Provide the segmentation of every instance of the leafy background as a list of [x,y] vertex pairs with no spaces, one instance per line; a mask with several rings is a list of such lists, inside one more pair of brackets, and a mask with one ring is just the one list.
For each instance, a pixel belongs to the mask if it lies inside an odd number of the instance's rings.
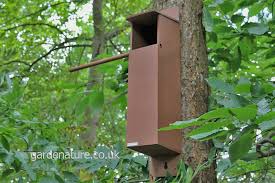
[[[92,1],[84,0],[53,1],[39,0],[1,0],[0,5],[0,120],[0,166],[1,182],[129,182],[148,181],[147,157],[125,150],[125,124],[127,81],[127,62],[116,62],[97,67],[101,80],[87,95],[88,72],[69,73],[68,69],[72,66],[88,62],[92,56],[92,38],[94,34],[92,23],[93,18],[91,13]],[[217,160],[217,172],[219,182],[275,182],[274,145],[275,114],[274,107],[275,103],[274,98],[275,29],[274,0],[204,0],[203,21],[207,36],[208,55],[210,76],[207,81],[212,91],[209,100],[209,112],[196,119],[176,122],[161,130],[180,129],[192,126],[199,126],[187,136],[199,140],[213,140],[215,147],[209,157],[209,161]],[[119,33],[107,40],[103,53],[98,57],[104,57],[117,54],[121,51],[129,50],[129,27],[126,23],[126,16],[149,9],[151,1],[123,0],[104,0],[103,7],[104,29],[108,34],[121,29]],[[91,152],[97,149],[104,151],[115,149],[120,151],[120,160],[115,162],[74,160],[42,160],[32,161],[25,151],[66,151],[71,148]],[[86,106],[92,106],[94,111],[98,111],[100,116],[96,143],[92,146],[81,141],[80,135],[86,128],[83,124]],[[179,176],[172,180],[168,177],[167,180],[177,182],[190,182],[193,176],[208,165],[201,165],[195,171],[187,167],[182,163],[179,169]]]

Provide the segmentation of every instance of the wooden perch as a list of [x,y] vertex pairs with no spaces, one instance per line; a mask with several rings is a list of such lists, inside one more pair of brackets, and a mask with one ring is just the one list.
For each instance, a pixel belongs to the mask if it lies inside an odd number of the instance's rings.
[[129,56],[129,53],[125,53],[118,55],[107,58],[91,61],[90,63],[81,65],[74,67],[69,70],[70,72],[74,72],[80,70],[91,67],[102,64],[113,61],[120,59],[125,58]]

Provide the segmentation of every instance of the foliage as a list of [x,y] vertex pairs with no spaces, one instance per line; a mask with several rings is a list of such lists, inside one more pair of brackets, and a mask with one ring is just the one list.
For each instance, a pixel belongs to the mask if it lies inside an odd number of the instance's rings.
[[[119,62],[97,68],[105,80],[98,84],[87,96],[88,72],[69,73],[68,68],[74,65],[87,62],[91,59],[93,30],[92,21],[93,19],[91,9],[93,1],[81,0],[58,1],[35,0],[21,0],[19,1],[0,1],[0,20],[1,24],[0,33],[0,121],[0,182],[65,182],[112,182],[116,181],[123,182],[129,180],[146,177],[147,157],[140,155],[136,156],[124,147],[125,125],[126,94],[127,84],[125,78],[125,73],[127,69],[127,63]],[[142,10],[148,6],[148,1],[142,2],[132,1],[105,0],[103,10],[105,29],[108,35],[122,30],[106,43],[105,55],[117,54],[117,49],[128,50],[129,27],[125,25],[125,18],[129,15]],[[32,161],[29,151],[37,151],[41,152],[58,151],[66,152],[71,149],[78,151],[86,151],[91,153],[95,151],[108,151],[114,149],[120,152],[118,161],[87,161],[75,159],[65,160],[51,160],[47,159]],[[98,131],[97,145],[90,146],[81,141],[80,134],[87,128],[82,125],[85,115],[84,111],[87,106],[92,106],[93,110],[92,116],[96,112],[101,113]],[[118,47],[113,47],[110,41],[116,43]]]
[[[84,0],[48,0],[1,0],[0,5],[0,45],[0,175],[0,182],[111,182],[148,181],[147,157],[131,152],[124,147],[127,82],[127,62],[116,62],[97,67],[100,80],[91,91],[87,91],[88,72],[68,73],[68,67],[88,62],[91,58],[94,31],[92,27],[92,1]],[[274,149],[274,145],[262,141],[268,139],[274,141],[273,133],[275,128],[274,95],[275,29],[274,0],[204,0],[203,23],[206,31],[209,62],[209,77],[207,81],[212,91],[209,101],[210,111],[197,118],[173,123],[162,130],[181,129],[197,125],[187,136],[198,141],[213,140],[215,147],[210,153],[208,162],[193,170],[182,163],[179,166],[179,175],[175,178],[167,176],[166,181],[188,183],[200,171],[216,159],[219,182],[275,182],[274,169],[274,157],[265,153]],[[104,30],[106,34],[104,53],[98,57],[113,55],[129,50],[129,28],[125,20],[127,16],[147,9],[151,1],[123,0],[104,0],[103,7]],[[114,149],[120,152],[120,161],[49,160],[32,161],[27,151],[68,151],[71,149],[92,152],[96,150],[107,151]],[[87,129],[83,124],[86,106],[94,108],[90,114],[101,113],[97,133],[97,145],[91,146],[81,141],[80,134]]]

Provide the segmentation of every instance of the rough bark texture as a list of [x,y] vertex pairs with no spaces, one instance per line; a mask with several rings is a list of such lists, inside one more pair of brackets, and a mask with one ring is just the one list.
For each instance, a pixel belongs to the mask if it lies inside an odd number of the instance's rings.
[[[209,91],[205,80],[208,74],[208,67],[207,50],[205,40],[205,33],[202,24],[202,12],[203,4],[202,0],[154,0],[154,8],[158,10],[170,7],[177,6],[179,7],[180,15],[181,39],[181,78],[182,110],[182,118],[183,120],[195,118],[208,111],[208,99]],[[192,129],[183,129],[182,151],[182,155],[185,163],[195,169],[200,164],[202,164],[207,161],[209,152],[212,146],[212,142],[199,142],[188,139],[184,136]],[[213,183],[217,182],[215,168],[215,162],[211,167],[200,172],[193,181],[196,183]]]
[[[94,0],[93,3],[93,27],[94,31],[93,42],[93,48],[92,57],[93,59],[103,52],[104,44],[104,35],[103,26],[102,5],[102,0]],[[96,140],[96,130],[97,128],[100,115],[99,113],[92,112],[93,109],[90,107],[88,107],[85,112],[85,117],[84,126],[86,127],[86,131],[80,135],[83,141],[88,145],[93,145]],[[95,68],[91,67],[90,69],[89,67],[89,76],[87,88],[88,94],[97,82],[98,83],[100,78],[96,72]]]
[[178,6],[179,5],[181,1],[179,0],[154,0],[153,3],[153,8],[157,10],[165,9],[165,8]]

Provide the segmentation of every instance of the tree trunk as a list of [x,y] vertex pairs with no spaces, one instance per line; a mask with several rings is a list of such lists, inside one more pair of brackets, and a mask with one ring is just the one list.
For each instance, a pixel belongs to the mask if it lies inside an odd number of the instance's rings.
[[[208,99],[209,91],[205,80],[208,74],[208,66],[207,49],[205,41],[205,32],[202,23],[202,16],[203,0],[154,0],[154,9],[158,10],[170,7],[177,6],[179,7],[180,17],[181,39],[181,72],[182,116],[183,120],[195,118],[208,111]],[[182,156],[185,163],[193,168],[193,170],[197,168],[197,166],[207,161],[210,150],[212,146],[212,142],[201,142],[188,139],[185,135],[191,130],[190,128],[183,130],[182,149]],[[213,183],[217,182],[215,168],[215,161],[211,167],[200,172],[192,182],[199,183]]]
[[[94,31],[93,42],[93,48],[92,57],[93,59],[103,52],[104,44],[104,35],[103,26],[102,5],[102,0],[93,0],[93,27]],[[100,115],[99,112],[92,112],[92,108],[88,106],[85,112],[85,117],[84,126],[86,127],[86,131],[81,134],[81,139],[88,145],[93,145],[96,140],[96,130],[97,128]],[[95,68],[91,67],[90,69],[89,67],[89,72],[87,88],[87,95],[91,91],[95,84],[98,83],[100,78],[96,72]]]

